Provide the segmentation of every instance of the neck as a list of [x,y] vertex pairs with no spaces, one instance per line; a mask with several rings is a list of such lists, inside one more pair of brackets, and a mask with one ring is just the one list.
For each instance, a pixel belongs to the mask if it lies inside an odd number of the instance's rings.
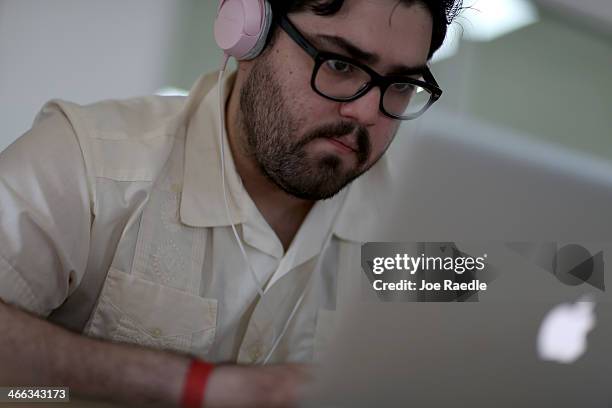
[[240,104],[241,75],[238,75],[226,106],[228,140],[237,171],[247,192],[264,218],[274,231],[281,242],[286,251],[306,216],[315,203],[314,201],[300,199],[286,193],[267,177],[263,173],[253,157],[245,152],[244,148],[247,138],[241,125],[239,112]]

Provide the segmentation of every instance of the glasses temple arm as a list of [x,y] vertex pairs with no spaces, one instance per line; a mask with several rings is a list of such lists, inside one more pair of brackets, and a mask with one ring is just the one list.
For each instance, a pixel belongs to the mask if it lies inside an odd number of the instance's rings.
[[314,59],[320,52],[311,44],[306,39],[290,21],[283,15],[278,18],[278,23],[283,30],[302,48]]

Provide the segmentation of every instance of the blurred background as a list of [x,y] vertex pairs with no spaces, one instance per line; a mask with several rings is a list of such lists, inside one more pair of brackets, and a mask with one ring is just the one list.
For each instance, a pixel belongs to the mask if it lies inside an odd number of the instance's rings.
[[[457,116],[547,143],[554,144],[582,155],[612,161],[612,2],[608,0],[466,0],[465,5],[470,6],[454,24],[444,49],[438,53],[431,68],[445,93],[439,103],[425,116],[432,120],[439,116]],[[212,30],[217,2],[212,0],[106,0],[102,2],[75,0],[0,0],[0,151],[29,128],[36,113],[47,100],[58,98],[84,103],[110,98],[122,98],[157,93],[174,93],[189,89],[199,75],[217,68],[221,57],[214,44]]]

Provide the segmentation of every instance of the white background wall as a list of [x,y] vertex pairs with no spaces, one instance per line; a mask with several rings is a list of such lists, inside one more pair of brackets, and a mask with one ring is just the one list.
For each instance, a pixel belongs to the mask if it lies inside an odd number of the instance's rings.
[[0,151],[29,128],[36,113],[47,100],[59,98],[81,103],[88,103],[105,98],[122,98],[152,93],[163,86],[177,21],[177,0],[0,0]]
[[590,20],[599,29],[612,34],[612,2],[609,0],[582,0],[578,1],[574,0],[536,0],[538,4],[577,16],[581,16]]

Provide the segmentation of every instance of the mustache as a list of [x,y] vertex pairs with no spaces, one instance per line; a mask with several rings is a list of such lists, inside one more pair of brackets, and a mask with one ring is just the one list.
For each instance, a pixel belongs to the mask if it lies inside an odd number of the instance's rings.
[[328,139],[346,136],[356,132],[357,153],[357,159],[359,164],[364,164],[367,160],[370,154],[371,146],[370,142],[369,131],[364,127],[351,122],[339,122],[339,123],[324,125],[309,132],[299,143],[299,149],[314,140],[319,139]]

